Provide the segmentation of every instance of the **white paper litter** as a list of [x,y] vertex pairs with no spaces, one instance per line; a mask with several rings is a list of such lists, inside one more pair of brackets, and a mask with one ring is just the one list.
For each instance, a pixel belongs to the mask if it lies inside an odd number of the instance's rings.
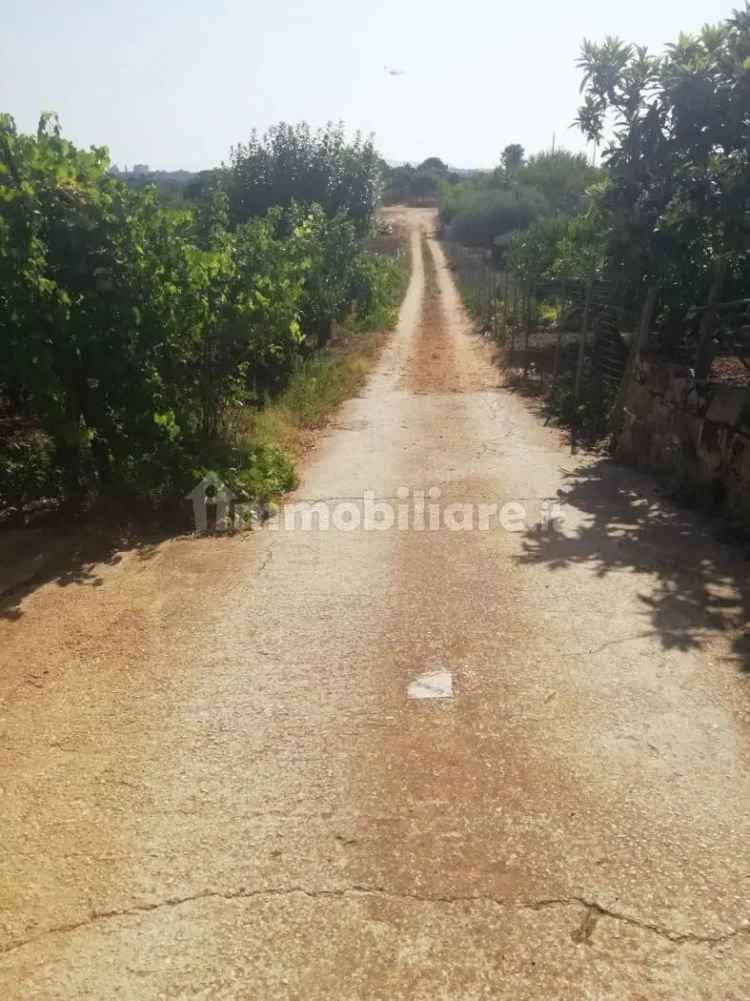
[[407,696],[411,699],[449,699],[453,697],[452,673],[443,671],[438,671],[425,674],[418,677],[407,687]]

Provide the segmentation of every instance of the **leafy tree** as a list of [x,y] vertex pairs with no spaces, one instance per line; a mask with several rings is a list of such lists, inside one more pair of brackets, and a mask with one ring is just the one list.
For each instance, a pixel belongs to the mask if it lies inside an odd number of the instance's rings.
[[[4,300],[0,318],[0,348],[6,380],[32,404],[53,438],[69,497],[80,498],[83,446],[90,447],[100,480],[106,485],[112,478],[111,439],[125,435],[143,416],[144,393],[150,380],[149,357],[154,331],[141,331],[140,290],[137,283],[138,261],[146,255],[142,246],[129,238],[134,228],[149,225],[155,211],[153,200],[144,195],[138,203],[138,221],[131,222],[136,196],[108,175],[106,150],[77,151],[62,135],[56,117],[44,114],[35,137],[19,135],[10,116],[0,119],[0,283]],[[122,402],[126,386],[131,422],[123,422]]]
[[232,222],[240,223],[261,215],[274,206],[290,207],[293,202],[304,204],[318,203],[331,216],[346,210],[360,235],[367,232],[372,222],[381,191],[381,162],[371,140],[358,135],[348,141],[342,125],[329,125],[324,129],[313,132],[307,124],[291,125],[282,122],[261,136],[253,132],[247,142],[236,146],[231,153],[231,164],[227,180]]
[[200,171],[191,178],[186,184],[183,191],[183,196],[186,201],[199,202],[208,196],[210,192],[220,189],[227,189],[228,172],[226,168],[214,168]]
[[604,234],[598,212],[596,198],[591,196],[588,210],[573,217],[557,214],[544,216],[531,224],[527,230],[513,236],[505,259],[507,267],[525,283],[531,284],[558,279],[584,279],[600,273],[603,262]]
[[573,215],[581,209],[587,189],[599,179],[601,172],[589,164],[585,155],[571,153],[565,150],[558,150],[554,152],[543,152],[530,157],[517,176],[518,182],[526,187],[535,189],[543,195],[551,211]]
[[357,257],[361,250],[354,223],[343,211],[329,218],[318,204],[306,209],[294,206],[295,232],[297,244],[306,261],[307,267],[300,305],[300,318],[302,327],[311,344],[320,348],[328,342],[333,321],[342,321],[352,307],[351,289],[355,274]]
[[409,196],[416,198],[422,198],[436,195],[440,186],[444,179],[444,175],[440,171],[433,167],[428,167],[420,166],[411,179],[409,183],[408,192]]
[[390,204],[404,202],[408,199],[410,183],[415,173],[415,169],[411,164],[407,164],[391,167],[384,163],[382,169],[382,173],[384,188],[383,198],[385,203]]
[[[716,302],[722,294],[746,294],[750,195],[750,4],[717,26],[706,26],[698,37],[683,35],[659,59],[649,55],[645,48],[629,46],[612,37],[600,44],[584,41],[579,65],[583,71],[584,102],[576,122],[589,138],[600,142],[608,119],[614,118],[614,137],[605,154],[608,180],[601,202],[607,225],[606,273],[620,284],[635,312],[647,285],[660,285],[666,323],[677,327],[690,303]],[[699,375],[706,375],[710,366],[710,345],[716,318],[710,309],[704,319],[698,363]]]
[[562,215],[550,215],[542,218],[531,224],[526,231],[518,234],[512,240],[506,259],[507,266],[526,284],[530,285],[552,277],[560,243],[567,233],[568,221]]
[[491,248],[495,245],[497,238],[505,234],[524,229],[547,210],[547,203],[541,194],[534,189],[518,188],[511,190],[486,189],[467,187],[460,196],[451,222],[451,235],[454,240],[470,245]]
[[449,173],[449,169],[442,159],[433,155],[424,160],[417,169],[421,171],[434,171],[438,174],[444,177]]
[[524,162],[522,147],[508,147],[507,161],[511,169],[502,168],[455,184],[445,183],[440,184],[440,219],[444,227],[451,226],[452,237],[461,241],[494,249],[497,258],[502,258],[516,231],[522,231],[540,216],[560,214],[571,216],[584,208],[587,190],[601,176],[601,172],[590,166],[584,156],[561,150],[554,153],[542,153]]
[[512,177],[518,173],[524,163],[525,157],[525,151],[523,146],[517,143],[513,143],[505,147],[501,155],[501,163],[507,177]]
[[550,277],[562,279],[575,278],[579,279],[601,275],[604,261],[606,234],[600,215],[597,189],[593,189],[590,195],[590,204],[587,210],[567,220],[565,227],[555,247],[554,259],[550,271]]
[[[36,136],[19,134],[10,116],[0,116],[0,402],[33,427],[40,463],[25,466],[16,447],[0,448],[4,505],[9,482],[24,497],[33,489],[59,489],[73,507],[95,492],[127,490],[157,506],[180,496],[201,469],[217,468],[239,485],[290,481],[289,467],[277,456],[232,446],[228,422],[242,405],[257,405],[286,385],[303,352],[324,341],[331,322],[355,310],[360,318],[380,321],[399,283],[385,262],[366,255],[363,241],[378,188],[369,164],[375,156],[368,143],[345,143],[339,131],[277,133],[278,144],[241,161],[248,178],[267,152],[268,186],[259,190],[257,210],[270,191],[281,203],[241,220],[232,220],[232,170],[205,172],[184,207],[159,205],[154,186],[132,189],[112,174],[105,149],[77,150],[62,134],[55,116],[43,115]],[[326,205],[294,199],[317,191],[326,197]]]

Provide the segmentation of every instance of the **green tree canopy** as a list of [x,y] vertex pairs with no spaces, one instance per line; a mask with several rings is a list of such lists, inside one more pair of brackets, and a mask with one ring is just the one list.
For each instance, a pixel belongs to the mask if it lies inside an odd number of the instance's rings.
[[281,123],[262,135],[252,132],[248,141],[233,148],[227,181],[232,221],[239,224],[262,214],[274,206],[289,207],[293,202],[320,205],[332,217],[343,210],[347,213],[361,235],[370,228],[381,191],[381,161],[371,140],[357,134],[351,139],[347,139],[343,126],[331,124],[315,132],[305,123],[294,125]]
[[507,176],[511,176],[515,175],[523,165],[525,158],[525,148],[520,144],[514,143],[506,146],[503,150],[501,156],[501,163]]
[[726,296],[749,295],[747,251],[750,234],[750,4],[716,26],[706,26],[698,36],[681,35],[661,58],[611,37],[600,43],[584,41],[579,64],[583,72],[584,101],[576,121],[587,137],[600,142],[610,122],[614,134],[604,154],[608,180],[601,202],[607,236],[605,266],[611,279],[618,282],[635,308],[647,284],[659,284],[665,311],[677,323],[689,305],[703,302],[723,289]]
[[581,209],[587,189],[599,179],[602,173],[591,165],[584,154],[576,154],[561,149],[554,152],[543,152],[530,157],[517,176],[520,184],[538,191],[543,195],[551,211],[572,215]]

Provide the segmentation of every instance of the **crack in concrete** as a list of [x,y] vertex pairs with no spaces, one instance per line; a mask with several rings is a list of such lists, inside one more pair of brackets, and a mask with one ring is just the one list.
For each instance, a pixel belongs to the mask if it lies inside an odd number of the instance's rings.
[[263,573],[271,562],[273,558],[275,540],[268,545],[263,558],[259,564],[256,573],[256,577],[260,577]]
[[371,896],[395,900],[409,900],[424,903],[452,904],[463,903],[485,903],[500,907],[515,906],[519,909],[538,911],[559,907],[575,907],[585,909],[579,925],[571,932],[571,939],[578,944],[590,944],[598,922],[602,919],[610,919],[659,936],[676,945],[691,944],[712,947],[726,943],[743,934],[750,934],[750,922],[723,934],[703,935],[676,932],[657,924],[648,922],[608,908],[586,898],[578,896],[542,899],[528,902],[520,901],[514,905],[512,901],[480,895],[432,896],[406,892],[396,893],[381,887],[355,885],[347,888],[311,890],[298,886],[250,890],[243,888],[233,891],[207,890],[183,897],[171,897],[151,903],[137,904],[127,908],[93,912],[86,919],[48,928],[34,936],[0,947],[0,956],[4,956],[53,935],[68,934],[106,921],[146,914],[203,900],[216,899],[229,901],[279,897],[304,896],[310,899],[344,899],[348,897]]
[[579,896],[545,899],[525,904],[525,908],[533,910],[542,910],[547,908],[576,906],[586,909],[581,925],[572,933],[573,941],[590,943],[594,931],[599,920],[605,918],[623,923],[641,930],[653,933],[675,944],[693,944],[713,946],[725,943],[740,935],[750,933],[750,922],[726,933],[714,935],[702,935],[676,932],[658,924],[645,921],[605,907],[595,902]]

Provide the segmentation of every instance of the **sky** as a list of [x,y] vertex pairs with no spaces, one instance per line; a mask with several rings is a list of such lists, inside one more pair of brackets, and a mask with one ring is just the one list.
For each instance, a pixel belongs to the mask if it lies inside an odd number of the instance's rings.
[[[389,160],[418,162],[434,154],[455,167],[492,167],[504,145],[518,141],[531,153],[556,144],[585,150],[581,135],[569,127],[578,107],[580,74],[575,64],[583,37],[599,40],[611,33],[659,52],[667,42],[729,15],[743,0],[630,0],[624,3],[581,0],[506,3],[500,0],[315,0],[160,0],[70,0],[0,0],[0,111],[11,113],[21,131],[33,131],[42,109],[59,113],[65,134],[79,146],[106,145],[118,166],[146,163],[154,169],[203,169],[225,160],[232,145],[278,121],[306,121],[315,126],[343,119],[349,130],[373,133],[380,152]],[[390,76],[385,67],[401,69],[404,75]]]

